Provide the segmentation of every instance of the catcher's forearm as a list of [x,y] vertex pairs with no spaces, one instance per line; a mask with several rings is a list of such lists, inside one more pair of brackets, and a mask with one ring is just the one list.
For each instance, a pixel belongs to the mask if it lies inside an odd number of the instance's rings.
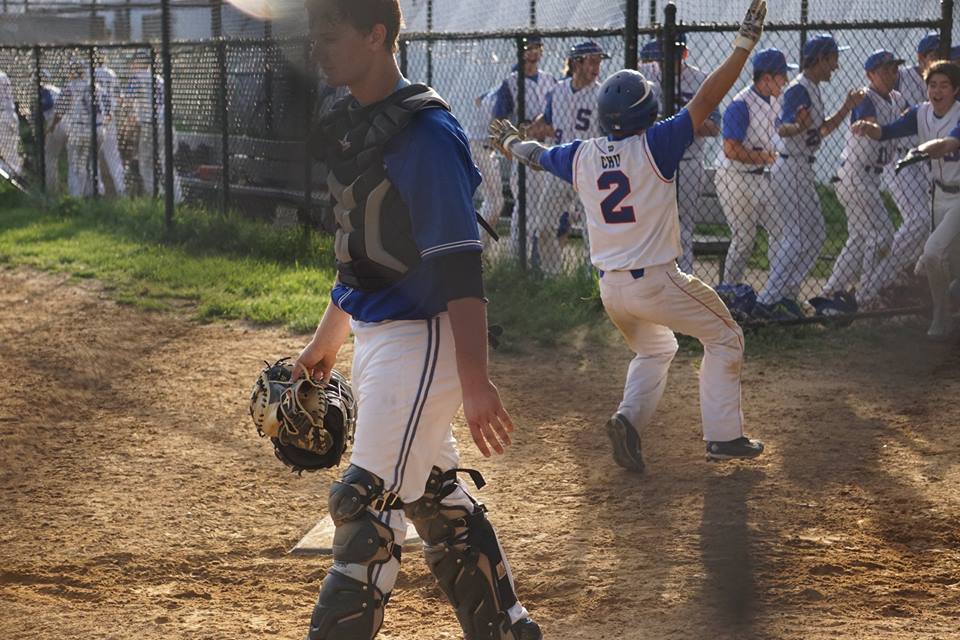
[[454,340],[458,373],[462,386],[467,387],[485,383],[489,380],[488,371],[488,341],[486,307],[484,301],[478,298],[462,298],[449,301],[447,305]]
[[313,342],[327,346],[335,351],[340,348],[350,333],[350,315],[331,302],[327,307],[314,335]]
[[544,170],[540,162],[540,158],[547,149],[541,143],[530,140],[521,140],[517,138],[512,138],[506,142],[506,148],[518,161],[536,170]]
[[929,156],[929,158],[936,160],[944,157],[960,150],[960,139],[950,137],[946,137],[922,143],[918,148],[918,151]]

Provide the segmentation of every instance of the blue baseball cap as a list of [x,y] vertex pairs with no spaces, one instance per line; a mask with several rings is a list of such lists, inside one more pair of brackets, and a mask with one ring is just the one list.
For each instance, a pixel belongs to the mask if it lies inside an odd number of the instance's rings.
[[651,40],[644,44],[640,52],[640,56],[641,60],[662,60],[663,56],[661,46],[659,40]]
[[829,34],[823,33],[811,36],[804,45],[803,50],[803,57],[805,61],[808,60],[818,59],[828,55],[835,54],[841,51],[849,50],[850,46],[839,46],[833,36]]
[[753,58],[753,69],[754,73],[786,74],[789,69],[797,70],[800,66],[787,62],[784,54],[778,48],[768,48],[758,51]]
[[537,35],[530,35],[524,37],[524,48],[539,47],[543,47],[543,41],[541,36]]
[[602,59],[608,59],[611,57],[606,53],[604,52],[600,45],[593,41],[585,41],[571,47],[568,58],[576,58],[594,54],[600,54]]
[[950,61],[955,62],[960,62],[960,45],[956,45],[958,46],[953,46],[950,50],[949,57]]
[[906,61],[901,58],[897,58],[893,53],[887,50],[877,50],[870,54],[863,64],[866,71],[873,71],[882,66],[890,64],[902,64]]
[[940,36],[938,32],[929,32],[920,40],[917,46],[917,53],[923,55],[928,54],[938,49],[940,45]]

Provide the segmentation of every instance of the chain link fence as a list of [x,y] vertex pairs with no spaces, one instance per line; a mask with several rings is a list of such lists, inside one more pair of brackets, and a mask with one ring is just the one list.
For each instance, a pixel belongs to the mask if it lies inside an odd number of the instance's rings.
[[[131,2],[89,4],[7,0],[5,17],[16,16],[0,32],[0,172],[25,188],[79,197],[164,196],[170,210],[180,201],[319,229],[329,220],[324,171],[310,153],[308,131],[345,91],[327,86],[310,61],[310,47],[296,10],[259,20],[218,1],[159,4]],[[930,229],[929,177],[923,167],[894,176],[889,163],[916,142],[870,143],[850,135],[850,115],[828,133],[813,122],[798,136],[780,138],[775,121],[797,122],[798,108],[825,119],[839,110],[851,89],[867,88],[867,99],[853,113],[885,122],[897,114],[881,80],[863,68],[871,52],[885,48],[906,61],[896,82],[907,107],[925,99],[915,70],[917,43],[930,31],[948,43],[954,32],[953,3],[924,2],[910,11],[864,0],[831,12],[827,3],[810,0],[771,0],[771,19],[761,47],[778,47],[792,63],[804,63],[802,46],[811,35],[828,31],[842,47],[836,68],[805,87],[806,101],[791,101],[800,71],[789,71],[789,77],[755,76],[750,65],[686,153],[676,178],[682,230],[681,267],[717,287],[741,321],[804,321],[819,313],[892,312],[921,305],[909,272]],[[490,260],[510,260],[549,276],[589,271],[589,245],[583,209],[571,187],[547,174],[518,168],[486,145],[486,127],[492,117],[508,117],[548,145],[600,136],[595,105],[596,87],[613,71],[634,65],[661,85],[661,117],[682,109],[707,74],[725,59],[742,9],[718,2],[680,2],[674,11],[660,1],[484,3],[404,1],[407,22],[398,57],[406,78],[432,85],[447,99],[470,139],[472,154],[485,180],[476,195],[479,213],[502,235],[501,242],[486,241]],[[590,41],[605,53],[598,69],[571,59],[571,50]],[[43,33],[34,24],[36,15],[59,26]]]

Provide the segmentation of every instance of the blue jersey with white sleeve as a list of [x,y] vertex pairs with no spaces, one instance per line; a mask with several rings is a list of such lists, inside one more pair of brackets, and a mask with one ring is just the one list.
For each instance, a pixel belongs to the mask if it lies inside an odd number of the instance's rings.
[[387,175],[409,210],[414,238],[422,260],[400,280],[391,286],[378,291],[363,291],[337,283],[332,292],[333,303],[360,322],[428,319],[446,310],[447,300],[436,258],[455,252],[482,250],[472,197],[482,178],[470,155],[468,140],[457,119],[443,108],[432,108],[417,113],[406,128],[391,139],[384,148],[384,162]]

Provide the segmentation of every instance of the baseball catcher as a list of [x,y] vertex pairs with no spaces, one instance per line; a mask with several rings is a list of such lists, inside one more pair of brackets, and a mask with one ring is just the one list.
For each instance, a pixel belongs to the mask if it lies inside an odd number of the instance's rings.
[[338,466],[348,443],[352,443],[356,420],[356,404],[350,384],[340,372],[334,369],[328,383],[318,382],[307,373],[292,381],[293,365],[285,357],[271,365],[266,362],[252,390],[250,401],[250,413],[259,436],[270,438],[278,459],[296,472],[313,471]]

